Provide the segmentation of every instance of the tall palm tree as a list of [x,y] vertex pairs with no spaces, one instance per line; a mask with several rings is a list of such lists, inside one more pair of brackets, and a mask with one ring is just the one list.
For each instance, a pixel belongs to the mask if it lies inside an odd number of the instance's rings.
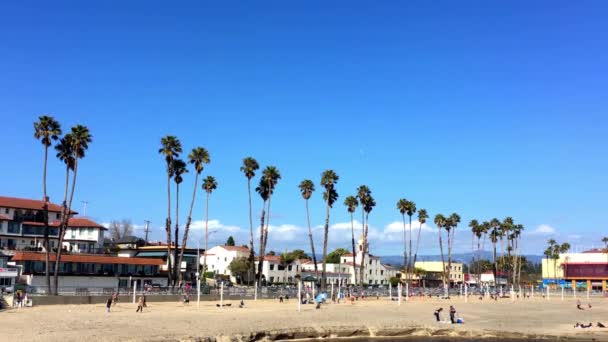
[[442,281],[444,289],[444,295],[446,295],[447,289],[446,271],[445,260],[443,251],[442,232],[448,222],[448,220],[441,214],[437,214],[434,219],[434,222],[438,230],[439,242],[440,251],[442,263],[442,268],[443,272]]
[[[373,208],[372,203],[373,199],[371,195],[371,190],[366,185],[362,185],[357,188],[357,199],[361,205],[362,223],[362,240],[361,253],[360,276],[360,284],[362,287],[365,281],[364,275],[365,273],[365,259],[367,243],[366,220],[366,208],[369,208],[370,213]],[[356,269],[356,259],[354,263]],[[375,201],[373,204],[375,205]]]
[[518,284],[521,284],[521,275],[522,257],[520,249],[520,242],[522,234],[522,233],[525,228],[522,224],[518,224],[517,226],[516,224],[516,243],[517,265],[517,280]]
[[413,271],[414,266],[412,263],[412,215],[417,211],[415,202],[411,201],[407,201],[406,212],[409,218],[409,247],[408,266],[407,271],[408,279],[408,283],[411,288],[411,282]]
[[312,234],[312,230],[310,222],[309,207],[309,200],[315,190],[315,187],[313,181],[308,179],[304,179],[299,185],[300,192],[305,201],[306,209],[306,213],[310,244],[315,273],[318,277],[318,269],[315,252],[313,235]]
[[175,247],[173,250],[173,255],[174,265],[173,274],[174,286],[180,276],[179,275],[181,272],[181,264],[177,262],[178,258],[178,252],[179,252],[177,244],[179,240],[179,187],[183,180],[182,175],[188,172],[187,165],[183,160],[179,159],[174,159],[172,165],[174,177],[174,181],[176,185],[176,192],[175,205],[176,209],[175,216]]
[[270,195],[271,190],[266,179],[263,177],[261,177],[258,185],[255,190],[259,195],[262,199],[263,203],[262,209],[260,217],[260,241],[259,246],[260,252],[256,279],[258,279],[258,284],[261,284],[261,280],[263,268],[263,263],[265,254],[263,242],[264,242],[264,229],[266,210],[266,204]]
[[161,139],[161,147],[158,152],[163,155],[166,163],[167,183],[167,215],[165,227],[167,239],[167,270],[168,282],[169,284],[173,283],[172,275],[171,248],[172,243],[171,224],[171,179],[174,177],[172,164],[174,159],[179,157],[180,153],[182,153],[182,146],[180,140],[174,136],[168,135]]
[[[197,147],[192,150],[188,156],[189,163],[193,164],[196,173],[195,178],[193,191],[192,198],[190,206],[186,224],[181,246],[179,258],[178,265],[182,264],[184,252],[188,241],[188,237],[191,223],[192,213],[195,201],[197,190],[198,184],[198,180],[204,168],[204,165],[210,163],[210,157],[209,153],[205,148],[201,147]],[[180,271],[179,276],[179,280],[182,281],[182,275]],[[197,263],[197,271],[199,266]],[[177,242],[177,235],[176,240]]]
[[251,180],[255,175],[255,171],[259,170],[259,165],[256,159],[252,157],[247,157],[243,159],[243,164],[240,169],[243,173],[247,179],[248,200],[249,208],[250,235],[250,244],[249,242],[250,252],[249,259],[252,269],[252,274],[256,275],[255,274],[254,249],[253,223],[252,209],[251,194]]
[[326,290],[326,261],[327,255],[328,235],[329,229],[330,209],[333,205],[333,203],[337,200],[338,196],[337,192],[335,190],[335,186],[339,180],[339,176],[332,170],[325,170],[322,174],[320,184],[326,190],[323,194],[324,199],[326,204],[326,211],[324,229],[323,257],[322,268],[321,289]]
[[44,238],[43,242],[45,251],[45,274],[47,287],[47,291],[51,292],[50,263],[49,228],[47,190],[47,174],[48,148],[52,145],[52,141],[57,141],[62,133],[60,123],[50,116],[44,115],[39,117],[38,121],[34,123],[34,137],[40,140],[44,148],[43,175],[43,200],[44,222],[45,226],[44,233]]
[[262,222],[262,230],[263,232],[261,236],[262,238],[260,250],[260,260],[259,264],[258,269],[259,274],[261,275],[265,251],[267,245],[270,216],[271,199],[274,192],[275,187],[281,177],[278,169],[274,166],[267,166],[262,172],[262,176],[268,189],[267,194],[267,204],[266,219],[266,223]]
[[407,272],[409,271],[407,255],[407,243],[406,226],[405,215],[407,210],[408,204],[408,200],[402,198],[398,200],[396,206],[402,216],[403,230],[403,268],[407,278]]
[[454,240],[455,231],[457,227],[461,220],[460,216],[456,213],[452,213],[447,219],[447,223],[445,227],[448,237],[448,283],[451,270],[452,262],[452,251]]
[[518,244],[517,241],[521,233],[520,229],[524,227],[519,224],[513,224],[511,228],[508,240],[510,243],[510,247],[509,251],[513,251],[513,255],[510,255],[509,260],[511,263],[511,268],[512,272],[511,277],[511,281],[514,286],[517,282],[518,268],[518,255],[517,257],[518,252],[517,248]]
[[[203,258],[203,274],[207,272],[207,265],[206,260],[208,249],[208,218],[209,198],[211,194],[217,187],[217,183],[214,177],[210,176],[205,177],[203,180],[202,188],[206,193],[205,219],[205,252]],[[204,275],[203,277],[206,283],[206,278]]]
[[497,243],[501,235],[500,228],[501,225],[499,219],[493,218],[489,223],[489,228],[491,229],[490,234],[490,239],[493,245],[493,266],[494,284],[496,287],[498,273],[496,255]]
[[[350,214],[351,222],[351,239],[353,255],[353,264],[356,264],[356,250],[354,230],[354,213],[359,204],[358,199],[354,196],[347,196],[345,199],[344,204],[347,208],[347,210]],[[357,284],[357,274],[355,266],[353,266],[354,274],[354,284]]]
[[549,245],[544,251],[543,254],[545,257],[547,268],[547,278],[549,278],[549,260],[552,259],[553,251],[552,245],[551,241],[556,241],[552,239],[548,241]]
[[413,263],[415,268],[415,266],[417,259],[417,255],[420,242],[422,225],[423,226],[426,222],[426,221],[429,217],[427,213],[426,209],[420,209],[418,212],[418,216],[419,226],[416,243],[416,245]]
[[[475,254],[474,241],[480,226],[478,220],[474,219],[469,222],[469,228],[471,229],[472,243],[471,248],[472,246],[471,260],[469,264],[469,273],[472,273],[472,269],[474,264],[475,264]],[[477,285],[479,285],[479,279],[477,279]],[[480,237],[479,235],[478,239],[478,241]]]
[[[508,247],[510,234],[513,227],[514,223],[513,219],[510,217],[506,217],[503,221],[500,226],[501,233],[500,237],[501,251],[501,255],[503,260],[505,259],[504,257],[507,251],[506,247],[507,245]],[[503,246],[503,240],[507,239],[507,243],[506,246]],[[507,281],[511,281],[508,279],[510,279],[508,275],[507,276]],[[502,270],[504,273],[504,266]]]
[[78,163],[80,159],[84,158],[89,145],[92,141],[92,136],[88,128],[82,125],[77,125],[71,128],[69,141],[67,142],[71,143],[73,156],[73,168],[72,181],[69,199],[66,207],[65,198],[63,204],[63,210],[62,221],[59,228],[58,246],[56,255],[54,271],[54,285],[55,295],[58,295],[58,284],[60,263],[62,251],[62,246],[65,234],[65,232],[69,222],[69,218],[72,213],[72,205],[75,189],[78,170]]

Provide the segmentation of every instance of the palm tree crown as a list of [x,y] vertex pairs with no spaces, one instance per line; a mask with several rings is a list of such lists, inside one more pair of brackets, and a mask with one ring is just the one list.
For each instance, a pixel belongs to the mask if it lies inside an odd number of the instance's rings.
[[271,190],[271,195],[276,185],[281,178],[281,176],[279,170],[274,166],[267,166],[262,172],[264,180],[265,178]]
[[173,177],[171,163],[174,158],[178,158],[180,153],[182,153],[182,147],[181,143],[177,137],[169,135],[161,138],[161,147],[158,152],[164,156],[167,164],[167,171],[170,177]]
[[196,172],[198,175],[202,172],[204,168],[204,164],[210,164],[210,157],[209,153],[205,148],[201,147],[197,147],[192,150],[188,156],[189,163],[193,164]]
[[213,190],[217,189],[217,182],[213,176],[207,176],[207,177],[203,179],[202,189],[206,191],[205,192],[209,194],[213,192]]
[[89,130],[86,126],[81,125],[77,125],[72,127],[70,132],[72,145],[73,145],[73,149],[74,157],[78,159],[84,158],[85,152],[88,148],[88,144],[92,142],[92,136]]
[[306,179],[302,181],[301,182],[298,187],[299,187],[302,197],[306,200],[310,199],[311,195],[315,191],[315,187],[313,181],[308,179]]
[[64,163],[70,170],[74,170],[75,163],[75,159],[73,151],[72,137],[71,134],[67,134],[56,144],[55,149],[57,152],[56,157]]
[[34,136],[36,139],[40,139],[42,144],[47,147],[51,145],[53,140],[58,140],[62,132],[59,122],[50,116],[44,115],[45,116],[40,116],[38,121],[34,123],[34,129],[35,131]]
[[359,203],[356,197],[354,196],[347,196],[344,201],[344,205],[347,207],[347,211],[350,213],[354,213],[359,204]]
[[267,180],[263,177],[259,179],[259,184],[255,189],[255,191],[259,194],[263,201],[267,201],[270,195],[273,191],[270,187]]
[[174,176],[174,180],[176,184],[181,184],[183,180],[182,175],[188,172],[186,163],[182,160],[180,159],[176,159],[172,161],[172,165],[171,166],[172,170],[171,172]]
[[326,170],[322,173],[321,180],[321,184],[326,190],[334,187],[337,182],[338,182],[339,178],[339,176],[332,170]]
[[445,217],[441,214],[437,214],[434,219],[434,222],[438,229],[441,229],[445,227],[447,221]]
[[259,165],[256,159],[255,159],[251,157],[247,157],[243,159],[243,165],[240,169],[249,180],[255,176],[255,171],[259,170]]
[[425,209],[420,209],[418,212],[418,220],[420,224],[425,224],[428,217],[427,210]]

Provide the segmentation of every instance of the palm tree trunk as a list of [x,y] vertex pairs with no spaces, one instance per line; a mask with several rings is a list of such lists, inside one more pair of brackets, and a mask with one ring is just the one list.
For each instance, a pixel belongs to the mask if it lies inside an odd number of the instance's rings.
[[442,271],[443,276],[442,277],[442,281],[444,289],[445,289],[446,285],[446,271],[444,255],[443,251],[442,236],[441,231],[442,233],[442,229],[440,226],[438,230],[439,236],[439,241],[440,251],[442,263],[442,267],[443,273]]
[[266,201],[264,201],[263,204],[263,208],[261,214],[260,237],[260,249],[257,275],[258,281],[258,286],[262,285],[261,284],[263,269],[263,265],[265,253],[264,244],[264,230]]
[[[366,238],[365,219],[365,212],[362,208],[362,242],[361,257],[360,270],[359,268],[360,276],[360,285],[363,286],[364,282],[365,263],[364,265],[364,263]],[[354,269],[356,269],[356,260],[354,260]]]
[[173,250],[173,258],[174,264],[173,275],[174,285],[176,285],[179,275],[181,272],[181,264],[178,264],[177,260],[178,258],[178,248],[177,244],[179,240],[179,184],[176,184],[176,210],[175,231],[175,235],[174,239],[175,243],[175,246]]
[[[172,241],[171,234],[171,191],[170,182],[171,184],[171,178],[168,174],[167,182],[168,210],[168,214],[166,222],[167,246],[167,267],[168,285],[172,285],[172,272],[171,251],[171,245]],[[167,168],[171,167],[168,164]]]
[[[183,237],[182,241],[182,245],[180,251],[179,260],[178,264],[181,265],[186,245],[187,245],[188,236],[190,227],[193,208],[194,206],[197,189],[198,177],[199,179],[198,172],[195,178],[193,193],[187,220]],[[183,280],[182,279],[182,275],[180,271],[179,281]],[[197,260],[197,264],[201,261]],[[198,264],[197,269],[198,271]]]
[[44,161],[43,172],[43,185],[44,217],[45,225],[44,234],[44,238],[43,242],[45,250],[45,275],[47,287],[47,293],[51,293],[50,261],[50,251],[49,234],[50,230],[49,225],[49,221],[47,193],[47,173],[48,151],[48,147],[49,146],[45,145]]
[[66,178],[64,194],[63,208],[64,212],[59,226],[58,237],[58,243],[55,261],[54,270],[54,278],[53,282],[54,290],[54,295],[58,295],[58,281],[61,256],[63,250],[62,245],[64,238],[67,225],[68,226],[71,210],[77,175],[78,160],[76,157],[74,164],[74,169],[72,179],[72,183],[69,200],[66,208],[66,202],[68,186],[69,166],[66,169]]
[[361,285],[364,286],[365,276],[364,278],[365,272],[365,265],[366,267],[365,257],[368,253],[368,214],[369,216],[368,212],[365,216],[365,222],[363,238],[363,242],[361,266],[362,275],[361,278]]
[[[355,243],[354,226],[353,212],[351,212],[351,230],[352,240],[353,260],[353,264],[356,265],[356,247]],[[354,279],[354,283],[356,286],[357,282],[357,277],[356,266],[353,266]]]
[[481,282],[481,259],[480,255],[481,251],[480,237],[478,237],[477,252],[477,278],[478,288],[480,288]]
[[409,217],[409,248],[408,269],[408,283],[409,288],[411,288],[411,284],[413,271],[415,267],[415,266],[412,262],[412,231],[411,214]]
[[253,225],[252,212],[251,188],[250,186],[251,184],[251,180],[249,177],[248,179],[247,185],[248,189],[248,198],[249,210],[250,232],[250,251],[249,260],[251,264],[251,270],[254,277],[255,278],[254,245]]
[[315,276],[318,277],[318,269],[315,251],[314,245],[314,241],[313,237],[312,232],[309,215],[309,208],[308,199],[306,199],[305,202],[306,206],[307,220],[309,235],[312,257],[314,265]]
[[324,292],[326,289],[326,263],[327,251],[328,239],[329,221],[330,209],[329,202],[330,194],[328,194],[326,204],[326,213],[324,229],[323,255],[322,266],[321,284],[321,288]]
[[498,285],[497,284],[497,272],[496,253],[496,242],[492,241],[493,245],[493,268],[494,282],[494,286]]
[[415,264],[417,260],[417,254],[418,252],[420,239],[421,235],[421,231],[422,223],[420,223],[419,226],[419,228],[417,236],[416,245],[413,262],[415,269]]
[[406,227],[405,216],[406,215],[402,214],[403,234],[403,268],[405,273],[405,277],[407,281],[409,270],[407,256],[407,244]]
[[207,262],[208,242],[208,210],[209,196],[209,192],[207,192],[206,199],[205,220],[205,252],[203,258],[203,278],[205,279],[205,283],[206,283],[206,279],[205,274],[207,271]]

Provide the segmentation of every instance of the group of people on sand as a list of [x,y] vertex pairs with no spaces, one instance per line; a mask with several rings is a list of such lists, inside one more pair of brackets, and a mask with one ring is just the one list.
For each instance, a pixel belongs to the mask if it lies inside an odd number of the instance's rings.
[[[449,313],[450,319],[451,324],[463,324],[464,322],[465,321],[461,318],[456,318],[456,314],[457,312],[454,306],[450,305],[450,309]],[[437,322],[447,323],[447,321],[442,321],[441,318],[441,313],[443,310],[442,306],[439,309],[435,310],[434,315],[436,319]]]
[[[593,327],[593,324],[591,323],[585,324],[579,323],[577,322],[574,326],[574,328],[589,328]],[[601,328],[606,328],[606,326],[600,322],[597,322],[596,327]]]
[[[106,304],[107,312],[110,313],[111,311],[111,307],[116,305],[118,303],[118,299],[119,297],[117,292],[115,292],[106,300]],[[147,296],[143,295],[138,298],[138,304],[136,312],[143,312],[143,308],[147,307],[146,297]]]

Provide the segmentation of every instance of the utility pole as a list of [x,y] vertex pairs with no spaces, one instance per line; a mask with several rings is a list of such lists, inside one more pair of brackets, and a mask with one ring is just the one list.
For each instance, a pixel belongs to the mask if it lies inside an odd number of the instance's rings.
[[84,200],[80,202],[83,204],[83,216],[86,216],[86,212],[88,201],[84,201]]
[[144,221],[146,224],[144,232],[145,232],[145,245],[147,245],[148,241],[149,227],[150,221],[148,220],[144,220]]

